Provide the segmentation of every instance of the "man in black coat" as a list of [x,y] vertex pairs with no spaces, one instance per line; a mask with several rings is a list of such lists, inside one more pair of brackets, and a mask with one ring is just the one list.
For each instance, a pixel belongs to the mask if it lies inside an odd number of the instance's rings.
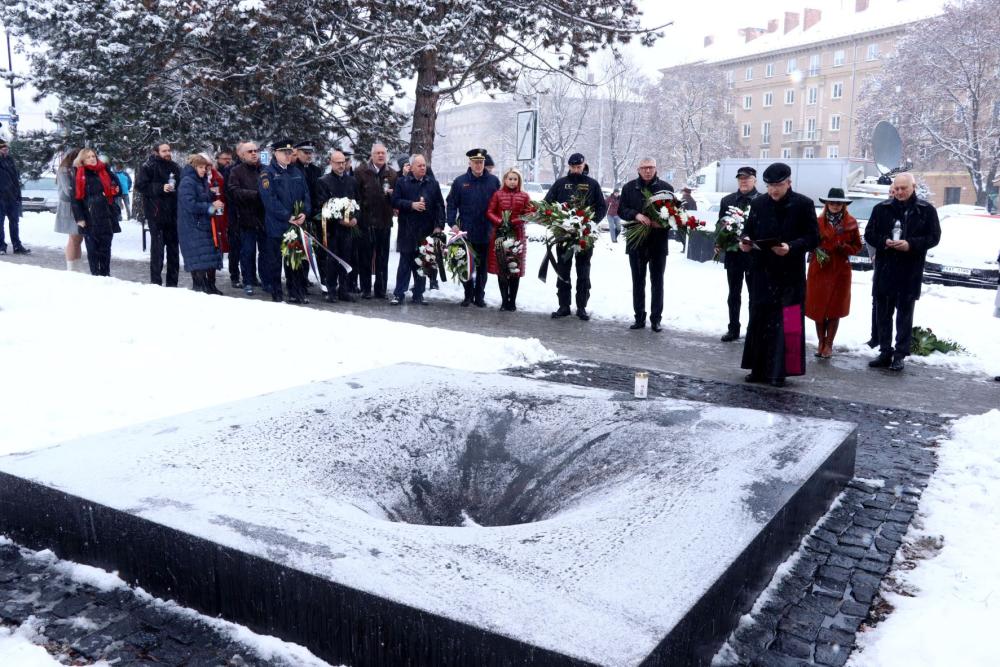
[[426,161],[423,155],[418,154],[410,157],[411,173],[397,181],[393,190],[391,202],[393,208],[398,210],[397,249],[399,253],[396,280],[391,305],[398,305],[402,303],[409,285],[410,276],[413,275],[414,285],[412,292],[412,301],[416,304],[427,305],[423,298],[426,281],[416,264],[419,244],[431,233],[443,231],[445,221],[445,205],[439,185],[428,173]]
[[[348,198],[357,202],[359,199],[357,182],[353,176],[347,174],[347,159],[341,151],[335,150],[330,155],[330,173],[320,178],[316,185],[317,198],[316,203],[316,210],[321,211],[326,202],[335,198]],[[357,211],[347,220],[329,221],[325,224],[321,223],[320,240],[328,249],[343,261],[351,261],[353,254],[353,240],[358,231],[358,220],[361,213]],[[320,262],[326,264],[325,274],[328,291],[326,299],[333,304],[339,300],[351,302],[357,301],[349,291],[348,270],[332,256],[320,250]]]
[[[874,368],[886,367],[894,371],[901,371],[910,352],[914,303],[920,296],[926,252],[940,242],[941,230],[936,209],[929,203],[916,197],[913,174],[903,173],[895,177],[892,187],[892,199],[875,205],[865,230],[865,241],[875,249],[873,296],[876,300],[877,325],[880,355],[868,365]],[[895,311],[896,321],[895,349],[893,345],[892,318]]]
[[[730,342],[740,338],[740,317],[742,292],[745,278],[749,289],[750,255],[738,251],[724,252],[723,261],[727,273],[729,321],[727,333],[721,337],[721,342]],[[738,169],[737,176],[738,190],[724,197],[720,203],[719,222],[728,215],[730,207],[740,208],[746,214],[752,201],[760,194],[756,188],[756,170],[748,165]]]
[[[311,203],[315,202],[317,195],[317,185],[320,178],[323,174],[323,168],[314,163],[315,147],[311,141],[302,141],[294,145],[294,164],[299,167],[305,177]],[[316,238],[318,236],[320,208],[313,206],[313,216],[306,222],[305,230]],[[303,284],[309,285],[309,276],[310,266],[305,262],[300,268],[303,275]],[[324,261],[318,261],[318,268],[321,280],[325,285],[326,280],[325,275],[326,265]]]
[[750,314],[742,362],[742,367],[751,371],[746,377],[747,382],[767,382],[774,386],[784,386],[786,375],[804,375],[805,363],[804,319],[803,305],[805,298],[805,255],[818,245],[818,227],[813,200],[791,190],[791,169],[785,163],[774,163],[765,170],[763,177],[767,187],[767,196],[756,197],[751,204],[740,249],[751,255]]
[[[594,211],[594,222],[599,223],[605,216],[607,209],[603,193],[597,181],[584,174],[585,157],[579,153],[573,153],[568,160],[569,170],[567,175],[555,181],[545,197],[545,201],[551,203],[562,203],[575,202]],[[577,316],[584,321],[591,319],[586,310],[590,293],[590,273],[593,250],[567,253],[564,248],[556,248],[557,292],[559,308],[551,314],[553,318],[565,317],[571,314],[570,306],[571,298],[571,272],[574,256],[576,260],[576,275],[577,279],[576,296]]]
[[19,172],[13,160],[9,154],[9,145],[4,141],[0,140],[0,254],[6,254],[7,248],[4,232],[4,218],[9,222],[10,234],[14,254],[26,254],[31,252],[22,245],[19,234],[19,219],[22,207],[22,192]]
[[[655,159],[645,158],[639,161],[637,178],[625,184],[622,189],[618,210],[619,215],[626,224],[647,225],[649,229],[645,239],[638,243],[627,242],[626,247],[631,269],[633,304],[635,323],[628,328],[635,330],[644,328],[646,319],[645,302],[645,288],[647,269],[650,281],[650,321],[653,332],[660,332],[663,306],[663,281],[668,248],[668,228],[663,220],[652,220],[643,212],[646,202],[644,191],[651,195],[664,191],[673,191],[672,185],[658,178]],[[657,227],[653,222],[663,224]]]
[[177,189],[180,179],[180,168],[173,160],[170,143],[162,142],[153,146],[153,153],[140,168],[135,187],[142,195],[144,211],[150,234],[150,268],[151,284],[163,285],[163,273],[164,251],[166,254],[166,287],[177,287],[179,268],[179,250],[177,230]]
[[[227,200],[230,208],[230,225],[232,230],[235,217],[235,227],[239,235],[239,258],[244,292],[248,295],[254,295],[254,287],[261,287],[258,275],[262,276],[266,273],[257,267],[259,253],[263,252],[266,236],[264,230],[264,210],[258,189],[259,178],[262,167],[259,158],[259,148],[255,142],[243,142],[237,148],[237,153],[241,161],[231,169],[229,175],[225,180]],[[270,292],[269,286],[265,286],[265,291]]]

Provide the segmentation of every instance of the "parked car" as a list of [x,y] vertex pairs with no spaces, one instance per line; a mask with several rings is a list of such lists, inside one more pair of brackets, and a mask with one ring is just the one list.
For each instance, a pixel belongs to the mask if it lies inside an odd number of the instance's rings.
[[924,282],[951,285],[996,289],[1000,267],[997,262],[997,256],[1000,251],[1000,216],[978,215],[956,215],[946,218],[941,224],[942,233],[940,244],[928,251],[924,273]]
[[55,176],[44,176],[36,180],[27,180],[22,188],[22,210],[26,212],[56,212],[58,208],[58,192]]
[[956,215],[990,215],[986,207],[973,205],[957,204],[952,204],[936,207],[940,221]]

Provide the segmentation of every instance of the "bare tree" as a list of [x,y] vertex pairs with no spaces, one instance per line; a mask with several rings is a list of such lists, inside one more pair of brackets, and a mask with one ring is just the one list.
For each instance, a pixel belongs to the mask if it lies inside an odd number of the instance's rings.
[[652,135],[661,140],[656,152],[664,158],[666,164],[680,166],[685,178],[712,161],[728,157],[744,157],[747,153],[738,140],[735,120],[726,110],[726,103],[731,95],[718,68],[705,64],[692,64],[672,69],[647,91]]
[[590,114],[593,98],[593,87],[580,83],[577,79],[558,74],[528,75],[522,79],[518,96],[527,104],[537,104],[539,109],[539,141],[541,155],[549,160],[554,180],[566,170],[566,162],[571,152],[582,151],[582,142],[594,120]]
[[977,204],[984,205],[1000,165],[1000,24],[996,23],[996,0],[968,0],[945,8],[941,16],[912,25],[898,43],[896,53],[889,57],[881,71],[865,83],[864,102],[859,114],[862,131],[870,129],[878,121],[888,117],[897,122],[909,156],[926,164],[942,160],[961,165],[969,174],[976,192]]
[[635,62],[630,57],[616,56],[607,60],[604,70],[604,75],[607,82],[601,89],[604,97],[602,104],[604,112],[601,131],[610,160],[612,183],[619,186],[635,164],[641,153],[651,149],[652,139],[646,126],[648,115],[645,92],[650,83],[642,74]]

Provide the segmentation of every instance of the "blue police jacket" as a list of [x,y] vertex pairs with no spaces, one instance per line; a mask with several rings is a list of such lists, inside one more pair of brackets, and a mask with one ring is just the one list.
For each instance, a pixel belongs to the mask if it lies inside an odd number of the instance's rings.
[[462,230],[467,232],[469,243],[484,244],[489,242],[492,225],[485,216],[492,196],[500,187],[499,178],[485,171],[481,176],[475,176],[470,168],[466,173],[456,178],[453,183],[447,199],[447,221],[449,226],[455,225],[457,220]]
[[301,202],[307,219],[310,217],[312,209],[307,182],[303,172],[296,166],[281,167],[275,159],[262,169],[258,178],[258,189],[265,211],[265,229],[269,238],[280,238],[287,230],[296,202]]

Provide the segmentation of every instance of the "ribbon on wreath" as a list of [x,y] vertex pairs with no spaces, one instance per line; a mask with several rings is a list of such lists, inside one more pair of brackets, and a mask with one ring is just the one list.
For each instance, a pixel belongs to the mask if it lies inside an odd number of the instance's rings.
[[434,241],[434,253],[437,267],[441,282],[446,282],[448,278],[445,267],[444,256],[444,251],[446,240],[445,235],[442,233],[432,234]]
[[461,244],[464,249],[466,254],[467,276],[467,281],[471,281],[475,279],[475,263],[471,249],[466,239],[468,233],[460,230],[458,231],[452,231],[451,237],[447,239],[446,248],[454,244]]
[[[549,266],[551,265],[556,273],[558,281],[570,283],[569,277],[561,274],[556,259],[553,255],[553,246],[558,246],[559,244],[551,239],[547,239],[545,254],[541,265],[538,272],[538,277],[542,282],[546,282]],[[573,249],[569,247],[568,252],[571,256]]]
[[[316,242],[319,247],[327,254],[331,257],[347,272],[352,271],[352,266],[320,243],[317,239],[300,227],[299,229],[304,238],[311,242]],[[317,279],[321,286],[323,293],[328,291],[326,287],[319,278],[315,255],[312,249],[312,244],[304,242],[303,245],[307,248],[306,255],[310,262],[310,265]]]

